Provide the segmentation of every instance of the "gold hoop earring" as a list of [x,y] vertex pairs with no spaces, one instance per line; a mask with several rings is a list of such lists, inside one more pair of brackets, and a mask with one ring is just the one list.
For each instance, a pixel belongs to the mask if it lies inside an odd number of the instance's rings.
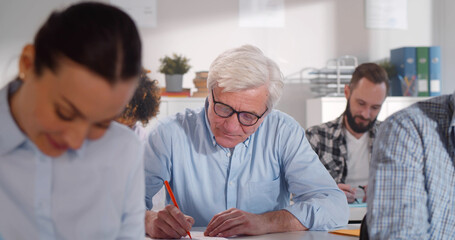
[[24,80],[25,76],[25,73],[21,72],[19,74],[19,78],[23,80]]

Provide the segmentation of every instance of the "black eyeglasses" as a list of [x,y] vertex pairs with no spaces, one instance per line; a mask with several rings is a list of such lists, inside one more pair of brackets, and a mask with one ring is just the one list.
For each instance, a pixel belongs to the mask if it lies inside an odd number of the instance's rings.
[[228,118],[234,114],[236,112],[239,123],[245,126],[251,126],[257,123],[260,118],[268,111],[268,108],[266,108],[265,112],[259,116],[253,113],[244,111],[240,111],[240,112],[235,110],[230,106],[226,104],[219,102],[215,101],[214,94],[212,88],[212,97],[214,104],[214,113],[223,118]]

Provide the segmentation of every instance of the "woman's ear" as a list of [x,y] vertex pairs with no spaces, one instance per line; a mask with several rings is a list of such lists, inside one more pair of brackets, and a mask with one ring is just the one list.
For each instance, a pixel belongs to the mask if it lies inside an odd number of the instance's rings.
[[26,76],[34,73],[34,66],[35,50],[34,45],[30,44],[27,44],[23,49],[20,57],[19,64],[19,75],[20,79],[24,81],[26,78]]

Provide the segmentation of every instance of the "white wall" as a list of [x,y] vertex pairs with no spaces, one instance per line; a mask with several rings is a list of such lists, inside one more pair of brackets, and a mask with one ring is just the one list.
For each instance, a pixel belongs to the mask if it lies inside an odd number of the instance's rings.
[[[190,63],[193,67],[184,78],[184,87],[193,87],[192,81],[195,71],[207,70],[212,60],[225,49],[248,43],[256,45],[277,62],[286,76],[298,71],[304,67],[323,67],[328,59],[347,54],[357,56],[360,62],[375,61],[388,57],[390,49],[406,45],[431,45],[440,43],[433,36],[441,31],[435,26],[433,12],[434,1],[430,0],[408,0],[408,30],[373,30],[365,28],[364,0],[285,0],[285,28],[239,28],[238,23],[238,0],[158,0],[158,26],[154,28],[141,28],[140,31],[144,47],[144,66],[152,70],[152,77],[159,80],[164,87],[164,76],[157,72],[160,57],[174,52],[183,54],[191,59]],[[77,1],[71,0],[64,1],[54,0],[39,1],[33,0],[1,0],[0,5],[0,86],[6,83],[13,75],[17,74],[17,56],[25,42],[31,42],[35,31],[52,9]],[[295,117],[303,124],[304,100],[312,95],[305,84],[288,84],[285,88],[285,94],[279,108]],[[443,76],[447,79],[446,68],[450,67],[443,64]],[[443,13],[448,15],[451,11],[447,10]],[[445,90],[452,93],[453,89]],[[454,4],[446,0],[447,4]]]
[[434,16],[434,23],[435,21],[433,32],[434,42],[440,45],[441,47],[442,88],[442,92],[447,94],[455,92],[455,67],[454,69],[455,61],[455,28],[452,26],[455,21],[455,1],[451,0],[435,0],[435,6],[433,10]]
[[[370,61],[375,61],[388,57],[390,49],[407,45],[432,45],[432,0],[416,0],[408,1],[409,17],[409,30],[370,30],[365,28],[364,1],[358,0],[285,0],[286,23],[284,28],[242,28],[238,26],[238,1],[232,0],[192,0],[188,1],[174,0],[158,1],[158,28],[140,30],[145,44],[145,53],[144,64],[156,72],[159,63],[158,59],[162,56],[173,52],[182,53],[190,57],[193,68],[191,72],[185,75],[184,87],[192,87],[192,80],[194,76],[194,71],[207,70],[212,60],[225,49],[238,46],[247,43],[257,45],[269,56],[277,61],[285,76],[294,73],[304,67],[323,67],[328,59],[335,58],[347,54],[357,56],[361,62]],[[154,77],[162,82],[164,78],[163,75],[155,72]]]

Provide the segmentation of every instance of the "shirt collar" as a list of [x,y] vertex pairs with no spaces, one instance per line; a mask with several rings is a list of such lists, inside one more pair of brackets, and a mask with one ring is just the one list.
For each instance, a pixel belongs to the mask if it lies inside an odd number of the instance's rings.
[[84,140],[83,144],[82,145],[79,149],[75,150],[71,149],[67,150],[64,154],[67,154],[70,158],[71,159],[82,158],[84,155],[86,147],[87,142],[92,140]]
[[343,122],[344,122],[344,113],[336,119],[335,120],[335,125],[336,123],[334,134],[333,132],[334,139],[339,139],[337,138],[343,137],[344,139],[344,130],[342,129],[345,129]]
[[[213,146],[216,146],[217,144],[215,137],[212,132],[210,127],[210,123],[208,117],[208,111],[209,103],[208,98],[206,98],[205,103],[204,109],[204,113],[205,123],[208,130],[208,132],[210,136],[211,141]],[[254,132],[253,134],[249,136],[246,140],[243,141],[244,146],[247,147],[249,146],[250,140],[252,135],[254,135]]]
[[11,82],[4,87],[0,91],[0,155],[3,155],[13,150],[19,146],[24,144],[27,139],[26,135],[22,132],[16,123],[13,117],[10,109],[8,96],[16,91],[20,87],[21,83],[19,80],[16,80]]
[[449,134],[455,137],[455,113],[454,109],[455,105],[455,92],[454,92],[451,97],[450,101],[449,102],[449,109],[452,113],[452,118],[450,123]]

